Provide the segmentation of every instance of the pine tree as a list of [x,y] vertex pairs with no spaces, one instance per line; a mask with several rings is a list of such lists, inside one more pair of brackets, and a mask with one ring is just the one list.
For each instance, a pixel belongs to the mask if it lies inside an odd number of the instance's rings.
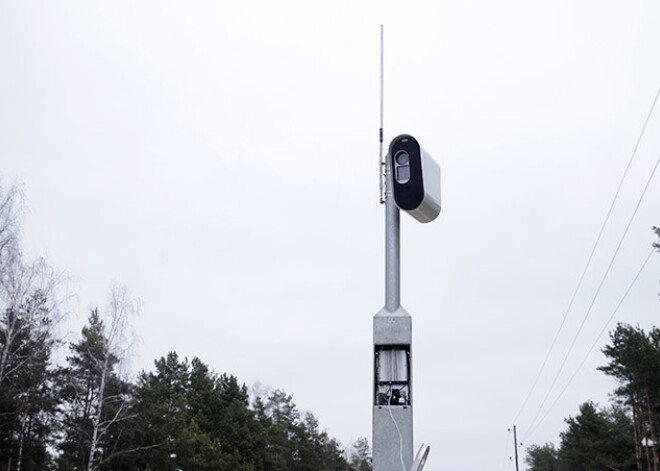
[[560,471],[561,469],[558,453],[553,444],[547,443],[543,446],[533,445],[527,449],[527,454],[525,458],[525,461],[528,466],[529,471]]
[[249,401],[247,388],[244,384],[240,384],[235,376],[223,374],[214,380],[214,390],[218,397],[217,412],[217,434],[220,439],[225,453],[229,456],[228,461],[233,470],[262,470],[264,466],[260,456],[259,449],[265,445],[265,439],[261,425],[257,422],[254,412],[249,409]]
[[147,469],[212,469],[218,471],[259,471],[264,469],[261,451],[265,443],[263,431],[253,411],[249,409],[246,385],[240,385],[235,377],[223,374],[219,377],[209,371],[208,367],[195,357],[189,366],[186,360],[180,362],[176,353],[170,352],[167,357],[155,362],[156,371],[152,373],[141,373],[138,387],[138,407],[143,423],[148,424],[148,429],[141,437],[142,447],[152,447],[143,453]]
[[614,469],[623,470],[630,469],[634,463],[633,445],[630,435],[626,433],[630,430],[630,421],[616,409],[612,411],[598,411],[593,403],[587,402],[580,406],[579,413],[575,418],[569,417],[566,421],[568,429],[561,434],[561,445],[558,455],[563,467],[572,471],[600,471],[606,469]]
[[318,419],[310,412],[306,412],[303,418],[300,441],[304,450],[303,455],[304,469],[316,470],[317,469],[331,471],[348,471],[350,467],[341,449],[339,442],[335,439],[329,436],[325,430],[321,430]]
[[266,446],[267,454],[264,467],[269,471],[293,471],[297,469],[297,465],[300,460],[299,444],[296,439],[297,433],[297,424],[299,420],[299,414],[292,397],[281,390],[275,390],[268,397],[264,404],[267,420],[263,425],[266,430],[267,441]]
[[0,462],[3,468],[10,470],[19,468],[42,469],[49,465],[48,443],[51,433],[52,412],[54,405],[51,392],[51,370],[50,361],[51,351],[55,343],[53,331],[61,317],[55,292],[60,280],[42,258],[29,262],[24,259],[19,243],[21,194],[18,185],[13,185],[6,189],[0,184],[0,447]]
[[[155,372],[143,372],[139,375],[136,393],[139,422],[143,425],[138,435],[138,443],[144,450],[140,452],[143,470],[174,470],[180,468],[181,457],[186,451],[182,446],[182,439],[185,429],[189,427],[187,396],[189,385],[189,366],[186,360],[180,361],[176,352],[170,352],[166,357],[162,357],[154,362],[155,366]],[[194,430],[189,435],[196,435]],[[191,441],[188,435],[186,440]]]
[[71,355],[67,359],[69,366],[61,370],[59,377],[59,389],[63,402],[60,414],[63,435],[59,444],[60,454],[57,467],[62,470],[87,470],[106,469],[110,460],[117,455],[125,455],[127,445],[123,439],[124,428],[130,429],[127,423],[132,417],[132,386],[121,378],[117,371],[120,360],[113,347],[112,328],[107,328],[101,318],[98,310],[94,308],[88,320],[88,324],[82,329],[82,337],[80,341],[70,346]]
[[[0,349],[7,354],[0,386],[0,413],[3,417],[0,427],[0,462],[6,462],[8,470],[12,468],[12,460],[18,470],[25,466],[35,469],[45,469],[49,461],[47,446],[51,435],[52,419],[55,404],[51,390],[52,384],[52,373],[50,365],[51,350],[54,344],[47,298],[38,290],[19,306],[7,308],[0,319]],[[7,333],[7,326],[15,331],[11,334]]]
[[367,437],[359,437],[353,445],[350,455],[350,463],[352,471],[372,471],[372,452]]
[[248,408],[247,393],[244,386],[240,387],[235,377],[224,375],[219,378],[208,369],[198,358],[194,358],[191,363],[190,380],[187,396],[190,419],[198,426],[200,431],[212,440],[216,440],[220,447],[223,465],[218,470],[231,470],[254,469],[252,465],[250,423],[253,419],[252,415]]
[[648,471],[658,471],[658,456],[656,448],[658,441],[658,412],[660,408],[660,331],[653,329],[650,334],[646,334],[643,329],[620,323],[610,335],[611,343],[604,348],[603,352],[609,359],[608,365],[598,368],[602,371],[618,380],[619,386],[614,393],[629,409],[633,418],[633,427],[638,467],[645,460]]

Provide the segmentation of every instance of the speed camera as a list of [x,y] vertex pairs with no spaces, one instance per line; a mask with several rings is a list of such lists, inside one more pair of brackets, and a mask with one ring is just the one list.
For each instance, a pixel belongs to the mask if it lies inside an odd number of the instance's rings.
[[440,183],[440,167],[430,155],[423,149],[415,138],[409,135],[400,135],[390,143],[389,154],[393,193],[396,205],[422,223],[433,221],[439,215],[441,208]]

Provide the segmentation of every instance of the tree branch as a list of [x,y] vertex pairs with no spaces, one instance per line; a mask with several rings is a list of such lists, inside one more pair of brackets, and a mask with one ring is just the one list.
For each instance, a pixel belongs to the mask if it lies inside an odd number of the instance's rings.
[[131,449],[127,450],[123,450],[112,454],[100,461],[97,465],[98,466],[102,465],[118,456],[136,452],[141,451],[152,449],[165,445],[168,442],[163,442],[158,444],[147,446],[138,447]]

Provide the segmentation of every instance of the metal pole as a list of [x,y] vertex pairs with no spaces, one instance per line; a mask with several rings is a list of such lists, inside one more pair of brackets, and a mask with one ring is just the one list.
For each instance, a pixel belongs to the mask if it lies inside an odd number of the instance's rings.
[[[373,318],[374,363],[373,418],[373,471],[408,471],[413,463],[413,416],[412,351],[412,318],[400,304],[400,212],[394,201],[392,175],[389,158],[383,158],[383,131],[382,98],[383,72],[383,29],[381,25],[381,105],[380,152],[381,202],[385,203],[385,305]],[[406,371],[407,378],[395,380],[394,374],[388,374],[388,370],[379,371],[377,365],[381,364],[385,365],[387,360],[379,361],[381,354],[394,365],[394,358],[404,358],[407,366]],[[403,402],[392,403],[394,390],[407,392]],[[384,402],[381,397],[382,393],[388,395]]]
[[386,261],[385,265],[386,279],[385,306],[388,311],[394,312],[401,306],[400,301],[400,209],[395,205],[392,190],[392,184],[391,171],[389,159],[387,159],[386,168],[386,193],[385,198],[386,216],[385,227],[386,239],[385,243],[386,247]]
[[399,239],[400,227],[399,220],[400,212],[393,199],[393,185],[391,177],[391,170],[390,159],[383,156],[383,113],[384,75],[384,28],[381,24],[380,29],[380,122],[379,136],[380,147],[381,203],[385,203],[386,211],[385,226],[386,242],[386,260],[385,273],[386,277],[385,296],[385,309],[394,313],[400,306],[400,244]]
[[[413,463],[413,400],[412,361],[412,320],[410,315],[400,304],[400,212],[394,201],[392,190],[392,173],[388,162],[386,166],[385,225],[385,305],[374,317],[374,351],[377,363],[379,351],[396,350],[404,352],[408,360],[407,381],[408,404],[403,405],[390,403],[391,396],[385,404],[376,401],[373,411],[373,471],[408,471]],[[406,387],[403,383],[391,384],[389,394],[397,387]],[[379,381],[376,371],[375,384],[377,389]]]
[[516,427],[514,424],[513,428],[514,436],[514,441],[515,459],[516,471],[519,471],[518,458],[518,445],[517,438]]

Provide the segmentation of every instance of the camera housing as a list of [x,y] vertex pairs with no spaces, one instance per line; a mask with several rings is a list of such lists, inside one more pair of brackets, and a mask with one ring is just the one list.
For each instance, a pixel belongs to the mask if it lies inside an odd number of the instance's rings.
[[389,152],[390,175],[395,203],[400,209],[405,211],[420,222],[425,223],[433,221],[439,214],[441,209],[440,182],[440,167],[430,155],[422,148],[414,137],[404,134],[393,139],[390,145]]

